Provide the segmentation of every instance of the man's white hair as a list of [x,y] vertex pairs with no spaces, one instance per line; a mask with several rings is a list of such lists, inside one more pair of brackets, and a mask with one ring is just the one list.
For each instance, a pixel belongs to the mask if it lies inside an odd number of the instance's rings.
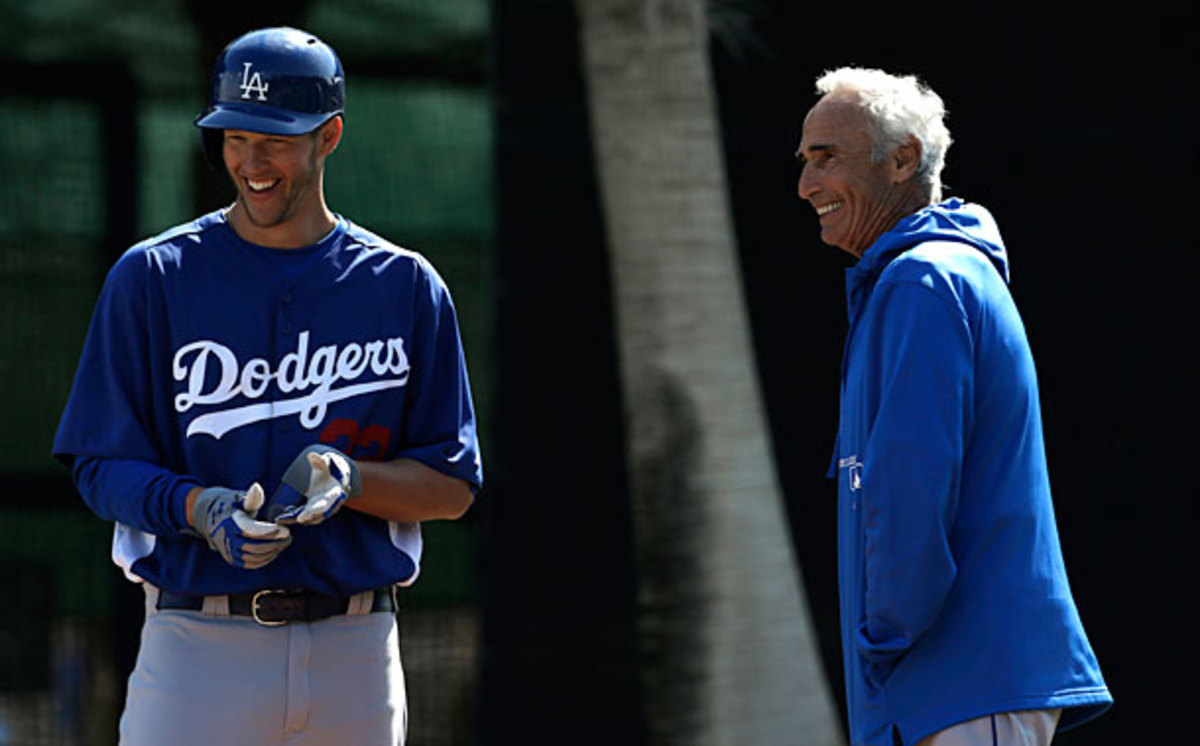
[[917,77],[892,75],[881,70],[851,67],[843,67],[823,74],[815,83],[819,94],[844,96],[859,103],[867,115],[872,138],[871,159],[878,164],[896,147],[905,143],[910,134],[916,138],[922,147],[916,175],[933,203],[940,201],[942,189],[941,174],[951,139],[945,120],[946,112],[942,99]]

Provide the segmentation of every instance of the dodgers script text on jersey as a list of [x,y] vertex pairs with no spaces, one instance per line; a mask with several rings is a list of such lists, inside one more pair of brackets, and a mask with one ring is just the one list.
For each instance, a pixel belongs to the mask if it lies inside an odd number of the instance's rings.
[[[352,341],[340,348],[335,344],[323,346],[309,354],[309,330],[299,333],[296,350],[284,354],[275,368],[264,358],[254,358],[241,365],[233,350],[217,341],[204,340],[184,345],[174,356],[173,374],[177,380],[185,382],[187,389],[175,397],[175,410],[183,414],[197,404],[219,405],[239,397],[254,400],[262,399],[272,384],[280,394],[296,396],[290,399],[279,399],[210,412],[194,418],[188,426],[187,436],[203,433],[217,438],[238,427],[274,417],[287,417],[299,413],[302,426],[312,429],[325,419],[329,403],[405,385],[409,366],[401,337],[360,344]],[[376,379],[363,384],[356,381],[369,371]],[[210,374],[215,368],[215,384],[210,385]],[[334,390],[333,385],[339,382],[346,384]]]

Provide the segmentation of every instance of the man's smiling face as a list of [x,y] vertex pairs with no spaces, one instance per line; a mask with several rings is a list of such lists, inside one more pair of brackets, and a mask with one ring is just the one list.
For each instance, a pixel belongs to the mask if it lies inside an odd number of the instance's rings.
[[881,235],[906,213],[900,205],[906,200],[897,161],[890,152],[877,164],[871,158],[872,139],[866,115],[856,101],[826,96],[811,110],[804,124],[802,140],[797,155],[804,165],[798,184],[798,196],[810,203],[817,212],[821,226],[821,239],[858,257]]
[[319,188],[317,153],[317,138],[310,134],[295,136],[269,135],[237,130],[226,130],[224,140],[224,155],[226,166],[237,190],[238,200],[251,224],[260,229],[271,229],[286,223],[313,202]]

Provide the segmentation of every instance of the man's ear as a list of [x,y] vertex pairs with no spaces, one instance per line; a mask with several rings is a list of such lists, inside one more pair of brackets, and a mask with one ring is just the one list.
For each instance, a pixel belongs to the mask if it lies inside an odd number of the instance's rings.
[[318,132],[318,157],[325,157],[334,152],[340,143],[343,131],[343,122],[341,116],[335,116],[323,125],[321,127]]
[[892,153],[893,178],[896,183],[903,183],[912,177],[916,172],[920,163],[921,151],[921,144],[914,136],[910,135],[907,141],[896,148]]

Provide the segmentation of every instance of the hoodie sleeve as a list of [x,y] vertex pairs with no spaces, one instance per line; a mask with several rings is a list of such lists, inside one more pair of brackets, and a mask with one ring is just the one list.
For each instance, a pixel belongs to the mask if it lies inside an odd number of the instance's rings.
[[898,660],[934,623],[954,581],[957,569],[948,538],[956,513],[973,384],[972,341],[962,307],[942,293],[930,274],[897,282],[880,283],[875,292],[883,325],[876,335],[880,401],[865,449],[862,482],[865,537],[865,567],[864,614],[857,631],[857,644],[870,680],[881,684]]

